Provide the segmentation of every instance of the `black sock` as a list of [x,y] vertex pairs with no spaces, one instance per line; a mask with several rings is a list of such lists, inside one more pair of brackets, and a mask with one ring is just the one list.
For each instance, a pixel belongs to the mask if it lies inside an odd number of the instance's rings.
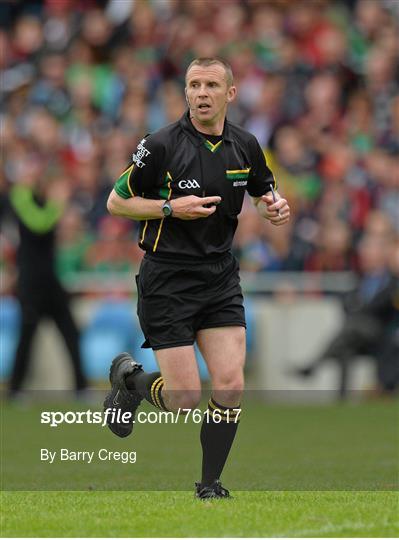
[[206,486],[210,485],[216,480],[220,478],[223,469],[232,445],[237,429],[239,421],[239,406],[232,408],[226,407],[218,404],[211,398],[208,405],[208,409],[206,413],[202,424],[200,438],[203,452],[202,471],[202,478],[201,483]]
[[165,405],[162,396],[162,391],[164,384],[164,382],[160,372],[156,372],[148,373],[140,371],[126,377],[125,381],[128,390],[135,390],[150,403],[159,409],[167,411],[168,410]]

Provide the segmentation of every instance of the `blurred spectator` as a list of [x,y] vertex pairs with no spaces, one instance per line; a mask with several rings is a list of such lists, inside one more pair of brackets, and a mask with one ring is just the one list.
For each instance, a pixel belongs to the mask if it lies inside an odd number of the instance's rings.
[[392,302],[395,309],[395,313],[391,320],[387,329],[388,338],[381,345],[380,353],[377,356],[377,376],[382,392],[393,392],[398,390],[399,386],[399,241],[396,241],[389,264],[393,276],[392,297]]
[[60,52],[64,51],[70,43],[77,27],[79,18],[81,14],[81,9],[78,0],[46,0],[44,10],[44,37],[48,49],[53,51]]
[[325,223],[320,227],[316,244],[316,248],[305,260],[304,271],[333,272],[348,271],[355,267],[354,256],[352,252],[351,231],[349,227],[345,222],[338,220],[333,220]]
[[281,105],[284,93],[285,83],[284,79],[278,75],[269,75],[262,83],[259,89],[259,93],[252,106],[252,114],[245,123],[245,127],[256,136],[260,144],[265,148],[269,145],[269,141],[275,128],[283,119],[283,113]]
[[46,316],[52,318],[60,331],[69,352],[74,372],[76,390],[86,389],[87,381],[82,371],[79,347],[79,333],[69,308],[68,297],[57,278],[55,266],[55,230],[65,207],[69,191],[66,184],[58,179],[46,177],[46,168],[39,156],[31,155],[19,164],[19,176],[21,180],[12,187],[10,194],[10,202],[17,218],[20,238],[17,256],[18,277],[17,286],[18,297],[21,305],[21,330],[14,364],[9,384],[10,397],[16,396],[21,389],[25,379],[29,365],[32,342],[40,320]]
[[377,136],[382,137],[388,131],[390,123],[392,103],[393,99],[398,95],[399,87],[395,79],[397,68],[397,58],[383,49],[375,47],[370,53],[367,58],[366,65],[366,83],[369,94],[373,103],[375,128]]
[[93,240],[92,235],[86,230],[83,216],[80,210],[75,206],[70,206],[61,218],[58,225],[57,234],[58,247],[56,257],[57,274],[62,281],[66,281],[71,277],[78,272],[86,270],[85,261],[86,254]]
[[387,214],[380,210],[374,210],[370,212],[366,221],[364,231],[367,237],[376,239],[382,242],[386,242],[388,240],[394,240],[396,233],[392,222]]
[[265,270],[279,270],[281,265],[277,255],[271,246],[264,242],[262,238],[262,234],[263,224],[254,208],[247,205],[243,210],[234,241],[234,252],[240,261],[240,267],[242,271],[255,272]]
[[370,153],[366,159],[367,172],[373,184],[375,192],[375,199],[374,204],[376,208],[384,211],[394,225],[397,231],[399,231],[399,215],[398,211],[399,197],[399,180],[398,157],[389,155],[385,151],[378,149]]
[[373,149],[375,142],[375,137],[373,119],[373,109],[371,100],[367,92],[361,91],[356,91],[349,97],[346,113],[344,119],[345,124],[344,129],[348,139],[348,143],[360,154],[366,154]]
[[295,41],[289,36],[281,35],[282,41],[278,49],[279,59],[279,72],[284,78],[286,83],[282,103],[282,107],[287,121],[294,121],[299,118],[305,109],[305,99],[304,92],[308,81],[312,73],[312,68],[299,53],[296,47]]
[[22,16],[17,19],[15,23],[14,31],[11,42],[11,50],[12,60],[19,63],[26,61],[37,61],[39,51],[41,50],[44,41],[43,30],[43,26],[40,18],[34,15],[26,14],[22,14]]
[[316,74],[310,80],[306,88],[305,93],[307,112],[300,120],[299,126],[303,132],[307,144],[321,153],[327,152],[334,141],[338,139],[342,128],[341,88],[337,77],[330,73],[325,73],[321,72]]
[[387,149],[391,155],[399,156],[399,94],[392,100],[391,123],[388,130],[385,134],[385,139],[382,143]]
[[283,179],[291,195],[299,201],[296,202],[302,201],[301,208],[303,208],[307,203],[316,200],[320,194],[321,188],[321,180],[317,172],[317,157],[314,151],[306,146],[301,131],[293,126],[283,126],[276,131],[274,145],[275,143],[276,158],[280,168],[278,174]]
[[73,180],[75,185],[75,189],[71,195],[71,201],[81,212],[84,216],[86,223],[93,231],[96,230],[101,220],[106,213],[106,200],[109,194],[108,186],[103,185],[99,163],[96,158],[78,162],[73,169]]
[[340,393],[343,398],[346,393],[348,382],[348,366],[360,355],[371,355],[375,358],[378,368],[379,380],[383,388],[390,391],[396,388],[399,382],[398,357],[399,306],[398,302],[399,288],[399,269],[397,265],[398,247],[393,241],[392,235],[387,237],[379,237],[369,232],[362,238],[359,248],[359,255],[361,274],[359,283],[355,291],[347,295],[344,302],[346,317],[342,328],[327,345],[321,354],[310,365],[293,371],[296,375],[306,377],[310,376],[325,362],[329,360],[335,360],[341,368]]
[[129,233],[129,223],[123,220],[110,216],[106,216],[101,221],[99,226],[100,230],[100,238],[90,246],[87,251],[84,263],[86,268],[95,272],[106,272],[106,273],[131,270],[132,268],[137,266],[141,259],[141,251],[136,247],[136,243]]
[[29,96],[29,101],[34,105],[40,105],[45,107],[58,119],[66,118],[71,108],[71,99],[66,84],[65,73],[66,75],[66,58],[60,53],[50,52],[43,55],[39,63],[39,68],[40,72],[35,83],[32,86]]

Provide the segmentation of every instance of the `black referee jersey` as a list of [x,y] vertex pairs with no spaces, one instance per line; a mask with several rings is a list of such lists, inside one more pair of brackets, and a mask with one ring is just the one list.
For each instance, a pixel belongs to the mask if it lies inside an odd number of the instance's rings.
[[240,127],[226,120],[221,139],[214,144],[194,128],[187,111],[180,120],[142,139],[138,145],[132,157],[132,163],[122,174],[116,182],[114,188],[117,194],[126,199],[137,195],[145,198],[171,200],[190,195],[203,196],[219,196],[223,199],[213,214],[204,219],[186,220],[171,217],[142,221],[139,236],[139,246],[148,253],[176,257],[212,258],[230,250],[237,225],[237,217],[242,207],[245,190],[253,197],[258,197],[270,191],[270,186],[276,187],[274,178],[266,163],[264,154],[255,137]]

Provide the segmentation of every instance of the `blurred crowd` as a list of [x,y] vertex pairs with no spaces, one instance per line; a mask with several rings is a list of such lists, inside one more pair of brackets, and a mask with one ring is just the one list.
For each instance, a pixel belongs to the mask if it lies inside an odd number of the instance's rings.
[[257,136],[282,192],[289,200],[292,211],[292,224],[278,229],[261,222],[249,201],[245,202],[234,247],[243,271],[358,271],[364,245],[376,247],[388,265],[390,248],[399,238],[399,2],[395,0],[200,0],[46,0],[42,2],[0,2],[1,136],[1,212],[5,216],[6,232],[2,237],[1,262],[4,276],[12,276],[17,239],[7,218],[8,193],[17,183],[35,185],[49,198],[63,194],[64,213],[58,224],[57,268],[62,278],[80,271],[104,272],[128,270],[139,264],[143,252],[136,245],[137,224],[107,215],[106,200],[115,180],[127,166],[137,142],[146,134],[178,119],[185,112],[184,70],[194,57],[222,56],[232,64],[238,95],[227,116]]

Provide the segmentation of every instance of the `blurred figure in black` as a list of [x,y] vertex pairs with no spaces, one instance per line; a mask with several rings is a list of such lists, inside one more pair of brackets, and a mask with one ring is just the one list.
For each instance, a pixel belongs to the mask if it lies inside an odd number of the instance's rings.
[[328,360],[333,359],[339,363],[341,370],[340,394],[343,398],[346,394],[348,383],[348,366],[358,355],[370,355],[376,360],[378,381],[382,391],[392,392],[397,388],[399,381],[399,345],[398,341],[399,323],[399,259],[399,248],[389,236],[382,237],[367,233],[360,242],[359,252],[361,275],[357,288],[344,299],[344,307],[346,316],[342,329],[333,337],[319,357],[306,367],[295,370],[295,374],[304,377],[311,376],[319,366]]
[[393,252],[390,258],[390,266],[392,273],[391,287],[390,288],[392,294],[388,295],[387,304],[391,303],[393,310],[393,315],[392,319],[386,328],[386,335],[379,347],[379,353],[376,358],[377,362],[377,373],[380,389],[385,393],[393,393],[398,389],[399,385],[399,238],[395,244]]
[[17,255],[18,278],[17,283],[17,292],[21,307],[21,331],[12,373],[9,384],[9,397],[14,397],[21,388],[27,371],[33,338],[42,317],[47,316],[53,319],[62,335],[72,360],[76,389],[81,391],[87,387],[87,381],[82,371],[79,347],[79,333],[70,311],[68,295],[61,285],[56,275],[55,267],[56,227],[61,217],[68,198],[68,188],[65,182],[54,179],[50,181],[44,179],[45,169],[39,158],[30,156],[28,160],[20,160],[18,176],[22,180],[10,189],[10,203],[18,222],[20,238]]

